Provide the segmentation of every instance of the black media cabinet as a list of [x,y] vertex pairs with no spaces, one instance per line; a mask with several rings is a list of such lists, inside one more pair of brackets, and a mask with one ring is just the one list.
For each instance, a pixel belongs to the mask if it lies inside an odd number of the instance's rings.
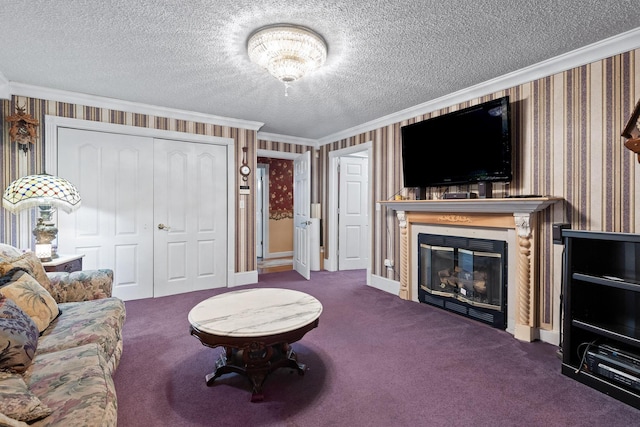
[[562,234],[565,247],[563,281],[563,312],[562,373],[628,404],[640,409],[640,235],[634,234],[563,230]]

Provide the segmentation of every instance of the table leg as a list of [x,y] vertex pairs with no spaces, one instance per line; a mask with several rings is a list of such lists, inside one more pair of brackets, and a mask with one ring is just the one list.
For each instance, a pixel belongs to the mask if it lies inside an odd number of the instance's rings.
[[284,360],[284,363],[282,367],[286,367],[297,370],[299,375],[304,375],[306,369],[306,365],[298,362],[297,354],[294,352],[292,347],[288,344],[283,344],[282,347],[283,354],[287,355]]
[[246,375],[246,371],[239,366],[232,364],[227,363],[228,358],[233,357],[231,353],[231,348],[226,348],[226,354],[220,354],[220,355],[215,364],[215,367],[213,372],[205,376],[206,384],[208,386],[212,386],[215,379],[223,375],[230,373],[236,373]]
[[264,395],[262,389],[267,376],[272,372],[282,367],[293,369],[297,371],[300,376],[304,375],[307,365],[297,362],[297,356],[289,344],[283,343],[266,348],[268,349],[263,348],[258,351],[254,349],[242,349],[236,350],[230,347],[225,347],[225,352],[220,355],[215,364],[215,368],[213,372],[205,376],[207,386],[212,386],[216,378],[229,373],[236,373],[241,374],[247,377],[251,383],[252,387],[252,391],[251,402],[256,402],[264,400]]

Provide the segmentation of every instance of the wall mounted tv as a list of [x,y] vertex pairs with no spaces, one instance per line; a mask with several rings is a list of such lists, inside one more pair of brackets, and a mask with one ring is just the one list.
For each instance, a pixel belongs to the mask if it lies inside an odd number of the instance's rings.
[[479,182],[509,182],[512,178],[512,153],[510,129],[510,113],[509,96],[504,97],[402,127],[402,154],[404,187],[432,187],[469,184]]

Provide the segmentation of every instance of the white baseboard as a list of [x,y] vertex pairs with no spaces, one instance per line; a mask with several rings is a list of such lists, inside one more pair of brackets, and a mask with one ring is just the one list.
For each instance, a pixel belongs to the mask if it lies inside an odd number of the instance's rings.
[[559,331],[551,330],[553,331],[539,329],[539,335],[540,341],[541,341],[554,345],[559,346],[560,342],[560,336]]
[[389,293],[398,296],[400,288],[400,282],[382,277],[377,275],[371,275],[370,283],[368,285],[375,288]]
[[235,287],[240,286],[257,283],[258,281],[258,274],[257,269],[253,271],[235,273],[234,280],[229,283],[228,287]]
[[336,258],[326,257],[325,256],[324,263],[324,269],[328,271],[333,272],[337,271],[337,265]]

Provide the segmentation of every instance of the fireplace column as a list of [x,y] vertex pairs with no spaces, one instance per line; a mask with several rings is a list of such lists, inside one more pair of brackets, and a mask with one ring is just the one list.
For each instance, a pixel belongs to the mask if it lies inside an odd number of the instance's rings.
[[535,284],[537,281],[535,276],[536,272],[532,267],[532,253],[535,253],[534,248],[534,239],[532,239],[532,224],[535,219],[531,214],[525,213],[514,213],[515,224],[517,233],[518,246],[517,251],[517,286],[518,284],[516,315],[516,320],[514,334],[515,338],[525,341],[530,342],[537,338],[536,333],[536,319],[534,315],[537,309],[536,302],[536,293]]
[[396,214],[399,221],[400,233],[400,284],[399,297],[406,300],[411,300],[412,297],[409,286],[410,278],[409,274],[410,266],[410,261],[409,242],[406,215],[404,211],[397,211]]

